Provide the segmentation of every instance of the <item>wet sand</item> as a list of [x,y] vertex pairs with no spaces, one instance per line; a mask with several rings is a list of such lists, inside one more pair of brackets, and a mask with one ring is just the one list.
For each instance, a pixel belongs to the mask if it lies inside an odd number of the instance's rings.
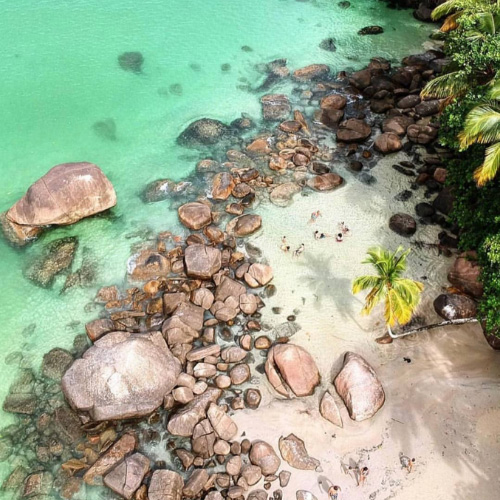
[[[410,241],[388,230],[388,217],[399,211],[413,214],[420,192],[407,202],[395,201],[394,196],[409,185],[408,179],[393,170],[390,165],[406,158],[402,154],[381,160],[371,173],[378,180],[373,186],[363,185],[340,165],[336,171],[348,182],[334,193],[296,196],[294,204],[285,209],[270,206],[260,207],[265,229],[250,240],[260,247],[274,269],[277,294],[266,301],[262,322],[273,327],[285,322],[288,315],[296,314],[297,324],[308,325],[293,336],[291,341],[306,348],[315,358],[322,376],[322,383],[313,396],[285,401],[273,391],[265,376],[257,374],[253,381],[264,393],[260,409],[237,411],[233,417],[249,439],[265,439],[278,449],[278,438],[292,432],[305,441],[309,453],[321,461],[323,472],[298,471],[283,463],[282,467],[293,472],[290,483],[284,490],[284,499],[292,500],[299,489],[309,490],[319,499],[327,497],[324,485],[333,483],[342,486],[342,499],[463,499],[473,495],[488,500],[498,499],[500,466],[495,458],[500,450],[500,355],[488,347],[477,324],[443,328],[398,340],[390,345],[379,345],[373,340],[384,333],[381,308],[377,308],[370,317],[361,317],[362,296],[352,297],[349,284],[356,275],[370,272],[369,268],[360,264],[368,247],[379,244],[394,250],[400,243],[407,248],[413,239],[436,242],[437,227],[420,225],[416,235]],[[349,350],[362,354],[375,369],[386,391],[386,404],[372,419],[358,423],[351,420],[331,382],[342,366],[343,354]],[[428,324],[440,321],[431,304],[446,283],[446,273],[453,260],[437,255],[437,250],[415,250],[410,255],[407,276],[422,280],[426,286],[417,314],[424,317]],[[329,387],[336,396],[345,426],[341,430],[321,417],[318,410],[320,398]],[[357,488],[355,480],[341,472],[341,463],[367,465],[371,471],[365,486]],[[343,220],[353,233],[340,244],[332,238],[316,241],[313,236],[314,229],[333,234]],[[307,249],[299,259],[279,249],[282,235],[287,235],[292,251],[304,242]],[[417,459],[415,470],[410,474],[400,468],[399,452]],[[309,215],[318,208],[324,215],[314,224],[308,224]],[[282,307],[281,315],[273,314],[272,307]],[[256,353],[256,364],[263,362]]]

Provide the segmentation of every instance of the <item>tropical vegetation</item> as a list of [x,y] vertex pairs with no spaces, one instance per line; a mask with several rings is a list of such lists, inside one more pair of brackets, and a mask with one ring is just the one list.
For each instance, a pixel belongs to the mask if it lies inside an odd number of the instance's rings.
[[464,250],[476,250],[482,269],[482,279],[484,286],[484,296],[479,305],[479,316],[487,333],[500,336],[500,174],[500,55],[500,0],[447,0],[433,11],[434,19],[444,19],[440,34],[445,40],[444,50],[450,62],[444,73],[428,84],[423,91],[423,96],[443,99],[444,110],[441,117],[440,142],[455,153],[447,164],[447,184],[454,194],[455,200],[452,216],[460,229],[460,247]]
[[351,293],[356,294],[365,290],[369,290],[361,314],[369,315],[376,305],[383,301],[384,305],[384,317],[389,335],[393,338],[398,338],[391,330],[397,325],[405,325],[410,321],[414,310],[420,301],[421,293],[424,287],[422,283],[413,280],[402,276],[407,268],[407,259],[410,249],[405,251],[400,246],[396,251],[391,252],[381,247],[376,247],[368,250],[367,257],[362,263],[370,264],[374,267],[376,274],[360,276],[353,281]]

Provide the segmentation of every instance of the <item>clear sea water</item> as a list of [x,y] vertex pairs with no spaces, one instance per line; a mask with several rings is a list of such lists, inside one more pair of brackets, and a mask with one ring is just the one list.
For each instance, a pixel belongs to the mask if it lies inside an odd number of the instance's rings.
[[[174,140],[187,123],[206,115],[229,123],[243,112],[260,118],[259,96],[242,88],[247,84],[256,87],[263,77],[254,66],[278,58],[286,58],[292,70],[311,63],[327,63],[335,70],[359,68],[375,55],[395,61],[410,52],[419,52],[431,29],[415,21],[409,11],[390,10],[379,0],[352,0],[350,9],[342,9],[333,0],[119,0],[0,0],[0,44],[2,48],[0,144],[0,212],[9,208],[32,183],[57,163],[86,160],[98,164],[113,182],[119,199],[112,218],[91,218],[66,228],[55,229],[24,250],[13,249],[0,237],[0,401],[4,399],[17,368],[3,360],[20,351],[27,362],[38,368],[42,355],[54,346],[70,347],[76,334],[84,332],[84,323],[97,316],[97,309],[85,310],[100,286],[125,283],[126,261],[134,244],[150,231],[179,230],[175,212],[167,202],[144,204],[139,195],[146,183],[159,178],[181,179],[193,171],[198,153],[177,147]],[[85,250],[98,261],[98,281],[91,288],[73,289],[61,295],[62,277],[49,289],[38,288],[25,278],[22,271],[46,242],[68,235],[79,236],[77,263]],[[142,74],[127,73],[118,66],[117,57],[125,51],[141,51],[145,60]],[[112,141],[97,135],[92,127],[96,121],[114,119],[117,139]],[[359,37],[358,29],[373,24],[384,26],[384,35]],[[331,53],[318,48],[321,40],[334,36],[338,51]],[[7,425],[13,418],[0,410],[0,426]],[[0,464],[0,481],[8,470],[8,464]],[[251,52],[241,50],[241,46],[251,46]],[[231,65],[228,71],[221,70],[223,64]],[[37,325],[27,332],[27,325]]]

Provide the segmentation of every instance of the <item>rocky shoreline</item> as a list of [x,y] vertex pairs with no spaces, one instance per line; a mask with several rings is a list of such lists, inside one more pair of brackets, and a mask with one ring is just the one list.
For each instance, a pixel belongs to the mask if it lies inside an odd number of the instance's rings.
[[[256,133],[254,123],[246,116],[229,125],[206,118],[189,125],[178,140],[188,147],[207,148],[207,157],[197,162],[196,177],[177,184],[164,178],[147,187],[143,196],[149,202],[170,198],[187,233],[183,237],[167,233],[158,234],[155,245],[145,244],[128,262],[128,278],[132,286],[123,292],[112,286],[100,290],[95,300],[104,305],[101,316],[86,325],[87,338],[78,336],[73,352],[55,348],[45,356],[40,377],[27,368],[12,387],[3,409],[19,415],[19,423],[3,431],[1,451],[7,458],[16,452],[14,442],[21,442],[24,454],[13,459],[14,471],[2,487],[23,497],[43,499],[55,492],[63,498],[72,498],[85,485],[105,485],[124,499],[220,498],[282,499],[291,473],[281,467],[281,459],[269,443],[244,439],[244,429],[238,430],[230,414],[244,408],[259,410],[260,390],[251,386],[252,372],[266,373],[269,382],[282,397],[304,397],[313,394],[322,377],[308,352],[289,341],[299,327],[291,316],[285,328],[261,334],[260,311],[268,297],[275,293],[272,271],[257,248],[243,240],[266,224],[252,209],[268,201],[283,208],[293,203],[293,197],[305,192],[328,192],[340,188],[345,180],[335,171],[335,163],[346,162],[361,182],[373,183],[370,170],[382,156],[404,150],[413,161],[394,165],[395,174],[409,177],[409,189],[397,195],[410,197],[419,192],[416,214],[395,214],[387,224],[399,235],[412,236],[418,224],[437,224],[443,227],[438,249],[448,254],[456,248],[456,229],[447,220],[453,198],[444,186],[446,151],[437,146],[439,101],[421,101],[419,94],[426,82],[442,71],[445,61],[441,52],[434,50],[404,59],[401,67],[393,69],[388,61],[376,57],[364,70],[332,77],[328,66],[316,64],[291,72],[283,59],[265,65],[270,83],[291,77],[296,84],[293,96],[267,93],[261,100],[266,129]],[[372,417],[384,403],[385,393],[371,366],[357,354],[347,353],[342,370],[336,375],[335,386],[355,422]],[[319,462],[309,456],[301,439],[292,434],[279,443],[280,456],[293,468],[321,471]],[[450,281],[468,292],[477,284],[477,273],[464,258],[457,260]],[[321,415],[335,425],[343,425],[335,399],[327,391],[320,402]],[[146,450],[165,441],[170,460],[152,462]],[[63,269],[56,258],[42,278],[46,282]],[[298,500],[315,498],[303,490],[295,492]],[[441,299],[438,305],[449,313],[450,301]],[[70,407],[66,406],[60,389],[60,381]],[[336,134],[337,146],[332,148],[331,135]],[[252,489],[263,479],[263,488]]]

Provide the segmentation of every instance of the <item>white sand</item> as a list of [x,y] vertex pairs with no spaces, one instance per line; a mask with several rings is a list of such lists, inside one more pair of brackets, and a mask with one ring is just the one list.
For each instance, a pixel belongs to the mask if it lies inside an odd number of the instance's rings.
[[[278,451],[278,438],[292,432],[305,441],[309,453],[321,461],[323,473],[296,470],[283,463],[283,468],[293,471],[290,484],[284,491],[284,500],[293,500],[297,489],[309,490],[319,499],[327,497],[322,485],[330,481],[342,487],[342,499],[392,498],[413,500],[428,499],[462,500],[474,496],[479,500],[500,499],[500,467],[498,457],[500,445],[500,355],[489,348],[478,326],[472,325],[435,330],[397,341],[390,345],[379,345],[373,340],[384,332],[380,308],[369,318],[359,316],[363,297],[352,297],[349,284],[357,275],[371,271],[360,263],[368,247],[379,244],[394,250],[399,244],[409,246],[409,240],[396,235],[387,228],[390,215],[400,211],[413,214],[417,195],[405,203],[393,200],[396,194],[409,186],[409,180],[391,168],[397,157],[381,161],[372,172],[378,182],[370,187],[362,184],[339,165],[338,171],[347,181],[345,186],[331,194],[298,195],[290,208],[261,207],[265,229],[250,240],[260,247],[274,269],[277,294],[266,301],[262,321],[274,326],[286,321],[286,317],[295,312],[302,328],[291,341],[305,347],[314,357],[322,375],[322,383],[313,396],[286,401],[279,398],[263,375],[256,382],[264,395],[260,409],[236,411],[235,419],[248,438],[268,440]],[[375,417],[359,424],[351,420],[337,395],[344,423],[344,429],[337,428],[320,416],[318,409],[320,397],[328,387],[335,393],[331,381],[341,367],[343,355],[348,349],[360,354],[372,364],[386,390],[386,403]],[[431,250],[416,250],[410,255],[408,275],[425,283],[424,299],[417,312],[431,323],[439,321],[431,303],[446,283],[446,273],[452,262]],[[357,488],[354,480],[341,472],[340,461],[369,466],[370,474],[364,488]],[[333,238],[314,241],[313,230],[334,234],[342,220],[352,229],[352,235],[339,244]],[[280,251],[280,240],[285,234],[293,250],[304,242],[307,250],[298,260]],[[409,475],[400,468],[399,451],[417,460],[415,471]],[[439,228],[420,226],[415,239],[434,242]],[[324,214],[316,224],[308,224],[309,215],[318,208]],[[282,307],[281,315],[273,314],[271,307]],[[411,363],[403,362],[403,356],[411,357]],[[274,482],[270,492],[280,486]]]

